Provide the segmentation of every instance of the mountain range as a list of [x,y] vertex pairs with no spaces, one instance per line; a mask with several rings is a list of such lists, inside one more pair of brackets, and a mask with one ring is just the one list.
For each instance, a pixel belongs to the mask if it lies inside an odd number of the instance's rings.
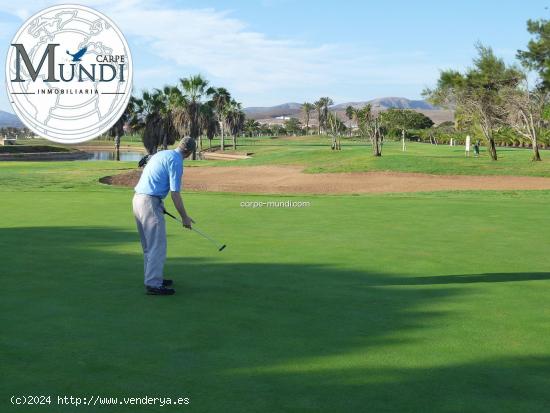
[[22,123],[16,115],[3,111],[0,110],[0,128],[3,127],[15,127],[19,128],[24,126]]
[[351,106],[357,109],[363,107],[367,104],[371,104],[373,108],[387,109],[392,108],[418,110],[436,110],[439,109],[423,100],[412,100],[400,97],[386,97],[382,98],[379,98],[368,101],[358,102],[350,102],[338,104],[331,107],[332,110],[346,110],[347,106]]
[[[433,106],[423,100],[413,100],[401,97],[384,97],[366,101],[339,103],[328,108],[344,119],[347,106],[351,106],[357,109],[363,107],[368,104],[372,105],[374,111],[383,111],[391,108],[408,109],[419,111],[430,117],[436,124],[453,119],[453,115],[452,111],[444,110]],[[253,119],[267,122],[281,120],[275,118],[282,117],[302,117],[301,103],[291,102],[267,107],[251,107],[243,108],[246,116]],[[22,123],[16,115],[0,110],[0,127],[23,127]],[[315,123],[315,116],[311,116],[311,123]]]
[[[423,100],[413,100],[401,97],[384,97],[366,101],[340,103],[329,107],[329,110],[335,112],[342,118],[347,107],[351,106],[357,109],[361,108],[368,104],[372,105],[374,111],[383,111],[391,108],[408,109],[418,111],[430,117],[436,124],[453,119],[452,111],[444,110],[434,106]],[[243,108],[246,116],[253,119],[263,121],[275,120],[282,117],[301,117],[301,103],[290,102],[274,106],[266,107],[251,107]]]

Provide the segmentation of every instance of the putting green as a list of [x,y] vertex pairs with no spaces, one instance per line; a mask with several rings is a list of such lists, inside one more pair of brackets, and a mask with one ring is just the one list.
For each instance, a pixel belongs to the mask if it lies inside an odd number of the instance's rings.
[[[119,397],[190,397],[189,407],[135,406],[79,406],[90,412],[145,412],[178,411],[211,412],[359,412],[459,412],[544,412],[550,404],[550,330],[548,234],[550,229],[547,213],[550,192],[480,192],[371,196],[274,197],[227,194],[187,194],[186,203],[198,226],[229,246],[220,254],[208,242],[168,220],[169,254],[165,276],[175,279],[175,297],[153,297],[143,294],[141,253],[131,211],[131,190],[97,185],[96,178],[130,165],[92,162],[1,164],[0,249],[2,284],[0,358],[3,379],[0,388],[0,412],[77,411],[76,407],[9,406],[9,396],[36,394]],[[307,208],[241,208],[241,201],[285,199],[312,202]]]

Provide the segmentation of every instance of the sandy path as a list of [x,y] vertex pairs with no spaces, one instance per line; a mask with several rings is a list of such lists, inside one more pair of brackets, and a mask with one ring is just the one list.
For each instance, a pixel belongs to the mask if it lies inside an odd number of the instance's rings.
[[[270,194],[343,194],[366,193],[390,193],[453,190],[533,190],[550,189],[550,178],[536,177],[501,176],[452,176],[389,172],[331,173],[307,174],[302,172],[303,167],[293,166],[261,166],[247,167],[229,166],[227,167],[186,167],[184,179],[186,190]],[[139,178],[141,171],[137,170],[128,173],[102,178],[101,182],[115,185],[134,186]]]

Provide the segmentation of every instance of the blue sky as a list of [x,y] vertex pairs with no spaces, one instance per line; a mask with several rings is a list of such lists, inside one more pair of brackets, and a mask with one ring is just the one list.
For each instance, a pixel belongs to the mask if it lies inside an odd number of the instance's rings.
[[[529,39],[525,24],[528,18],[550,18],[550,0],[498,1],[464,0],[460,2],[430,1],[300,1],[278,0],[242,1],[79,0],[79,4],[88,5],[106,13],[119,25],[129,42],[134,60],[135,92],[174,83],[178,78],[199,72],[205,75],[214,86],[225,86],[245,106],[265,106],[292,101],[301,102],[314,100],[320,96],[331,96],[336,103],[365,100],[386,96],[420,97],[423,88],[434,84],[441,68],[465,69],[475,54],[474,43],[480,41],[493,47],[496,53],[510,62],[514,61],[516,50],[525,47]],[[24,19],[43,8],[64,2],[41,0],[1,1],[0,8],[0,55],[5,56],[11,39]],[[12,112],[4,88],[0,89],[0,109]],[[4,67],[2,63],[0,70],[4,79]]]

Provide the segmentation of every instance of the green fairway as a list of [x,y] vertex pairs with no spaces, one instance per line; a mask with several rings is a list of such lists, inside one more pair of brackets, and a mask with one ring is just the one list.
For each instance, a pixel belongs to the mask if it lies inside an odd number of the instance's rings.
[[[0,163],[0,252],[2,281],[0,359],[3,380],[0,392],[1,412],[89,411],[94,412],[157,412],[170,411],[221,412],[546,412],[550,403],[550,352],[549,260],[547,252],[550,226],[547,216],[550,192],[474,192],[372,196],[311,196],[281,197],[228,194],[184,194],[189,212],[199,227],[229,245],[221,254],[199,236],[167,221],[169,252],[165,276],[175,279],[175,297],[146,297],[142,283],[142,257],[131,209],[132,190],[98,185],[97,178],[134,166],[127,162]],[[79,406],[8,406],[9,396],[16,394],[121,397],[190,397],[190,406]],[[242,209],[239,202],[258,199],[311,201],[311,207],[296,209]],[[337,155],[324,148],[327,156]]]
[[[401,142],[387,141],[384,145],[383,156],[379,158],[371,157],[371,146],[364,141],[344,139],[342,151],[331,151],[329,137],[308,136],[304,137],[266,138],[256,139],[242,138],[237,151],[253,153],[252,159],[234,161],[232,164],[245,166],[250,165],[276,164],[291,165],[304,165],[306,172],[348,172],[381,171],[415,172],[433,174],[474,175],[510,175],[533,176],[550,176],[550,152],[541,150],[542,162],[531,162],[532,153],[531,149],[507,148],[498,148],[499,161],[492,161],[482,146],[480,158],[474,158],[473,150],[469,158],[465,157],[464,146],[433,145],[422,143],[408,142],[406,152],[402,151]],[[215,162],[203,160],[202,165],[216,165],[227,166],[227,161]]]
[[[253,153],[250,159],[227,161],[187,161],[187,165],[200,166],[218,166],[297,165],[304,166],[307,173],[332,172],[354,172],[387,171],[424,173],[442,175],[500,175],[539,176],[550,177],[550,151],[541,150],[542,162],[531,162],[532,153],[530,149],[508,148],[498,148],[499,161],[492,161],[482,146],[480,158],[474,158],[473,151],[469,158],[464,157],[464,146],[433,145],[422,143],[408,142],[406,152],[402,151],[401,142],[387,141],[384,145],[383,157],[377,158],[371,156],[371,146],[363,140],[346,138],[343,141],[343,149],[339,151],[330,151],[330,137],[311,136],[271,138],[267,137],[255,138],[240,138],[237,153]],[[133,135],[122,140],[122,145],[143,149],[139,136]],[[86,147],[101,146],[113,146],[113,141],[94,140],[85,143]],[[120,163],[113,163],[86,168],[105,168],[105,165],[121,168]],[[234,152],[229,146],[230,140],[226,140],[226,153]],[[33,139],[34,144],[44,144],[47,140]],[[136,162],[124,164],[128,168],[136,166]],[[219,139],[214,139],[213,145],[219,145]],[[48,167],[36,165],[36,169],[44,169]],[[205,149],[209,147],[206,139],[203,144]]]

